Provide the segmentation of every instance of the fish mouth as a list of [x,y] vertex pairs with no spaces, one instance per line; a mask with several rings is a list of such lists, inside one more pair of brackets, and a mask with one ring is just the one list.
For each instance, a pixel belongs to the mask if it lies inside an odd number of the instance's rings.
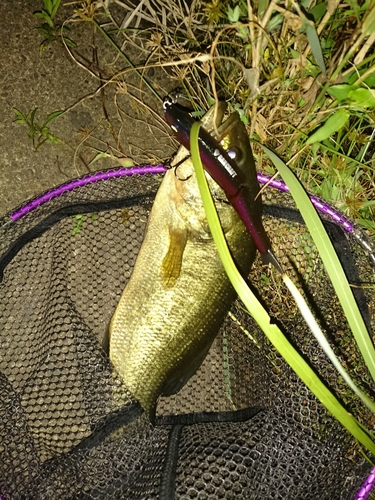
[[[215,139],[224,149],[228,151],[231,158],[237,162],[241,159],[245,158],[249,156],[249,140],[244,123],[241,120],[239,114],[235,111],[225,118],[227,107],[226,101],[219,101],[212,107],[211,107],[201,119],[201,124],[204,129],[215,138]],[[188,151],[182,146],[178,151],[171,163],[171,167],[180,167],[190,155]],[[181,180],[190,176],[192,172],[188,172],[187,176],[182,176]],[[184,154],[178,154],[181,150]],[[251,158],[251,150],[250,155]]]
[[222,134],[218,131],[224,126],[225,122],[223,122],[224,117],[227,107],[227,103],[223,101],[219,101],[207,111],[201,120],[202,126],[211,134],[217,139]]
[[[249,171],[249,163],[251,163],[252,157],[249,140],[245,126],[237,112],[232,113],[224,119],[226,115],[227,104],[223,101],[218,101],[215,106],[211,107],[201,119],[202,127],[215,138],[228,153],[237,164],[240,169],[245,173],[246,178]],[[194,173],[194,168],[188,151],[182,145],[170,165],[174,167],[174,174],[176,185],[176,189],[186,203],[196,203],[198,199],[200,200],[199,190]],[[206,171],[206,177],[209,183],[210,189],[216,204],[228,206],[227,198],[224,191]]]

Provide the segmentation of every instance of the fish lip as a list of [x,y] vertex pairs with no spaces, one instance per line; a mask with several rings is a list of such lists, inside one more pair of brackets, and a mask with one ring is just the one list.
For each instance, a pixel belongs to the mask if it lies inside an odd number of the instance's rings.
[[241,122],[239,115],[237,111],[236,111],[232,113],[231,113],[225,121],[221,123],[219,127],[217,129],[218,137],[216,137],[216,140],[221,141],[224,137],[229,135]]
[[205,129],[212,135],[216,138],[218,130],[220,129],[224,123],[223,120],[227,107],[227,103],[224,101],[217,101],[215,105],[209,109],[205,116],[202,119],[202,124]]
[[227,107],[227,103],[224,101],[218,101],[216,105],[209,110],[210,116],[205,115],[206,120],[202,119],[202,126],[220,143],[224,138],[229,137],[229,143],[235,143],[238,135],[236,128],[242,124],[240,117],[237,111],[232,113],[223,121]]

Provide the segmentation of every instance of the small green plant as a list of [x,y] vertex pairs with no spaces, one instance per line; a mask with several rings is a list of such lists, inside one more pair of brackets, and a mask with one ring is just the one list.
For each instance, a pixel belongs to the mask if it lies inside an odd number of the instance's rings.
[[[86,217],[85,214],[78,214],[71,216],[71,218],[74,222],[74,226],[72,230],[72,236],[75,236],[80,233],[81,230]],[[99,217],[95,214],[91,214],[91,220],[95,220]]]
[[42,124],[37,123],[35,119],[38,107],[32,110],[30,110],[25,116],[21,111],[14,107],[13,109],[17,117],[15,122],[29,127],[28,134],[29,138],[32,140],[34,149],[36,151],[47,141],[54,144],[61,142],[59,138],[50,132],[49,128],[47,126],[50,122],[62,114],[64,111],[61,110],[50,113],[46,118]]
[[74,236],[78,234],[81,231],[82,227],[85,217],[85,215],[81,214],[77,214],[70,217],[74,220],[74,226],[72,230],[72,236]]
[[39,50],[40,55],[44,51],[51,42],[63,40],[67,46],[74,48],[77,44],[65,35],[70,31],[68,27],[56,23],[54,19],[61,4],[61,0],[43,0],[44,8],[40,11],[36,11],[33,15],[44,20],[45,21],[38,29],[44,38],[40,45]]

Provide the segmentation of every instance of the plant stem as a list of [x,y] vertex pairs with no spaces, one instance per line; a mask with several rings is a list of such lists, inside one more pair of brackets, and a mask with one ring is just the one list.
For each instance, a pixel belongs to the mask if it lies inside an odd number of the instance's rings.
[[124,53],[121,49],[107,33],[99,24],[97,21],[93,20],[93,22],[97,28],[100,32],[118,52],[125,61],[132,67],[135,72],[151,91],[161,102],[163,97],[160,96],[152,85],[147,80],[131,61]]

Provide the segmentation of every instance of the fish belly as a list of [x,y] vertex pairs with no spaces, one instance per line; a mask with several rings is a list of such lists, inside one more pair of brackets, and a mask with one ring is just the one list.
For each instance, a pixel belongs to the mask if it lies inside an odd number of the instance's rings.
[[[131,277],[122,295],[110,325],[110,358],[116,369],[135,398],[139,401],[146,412],[151,412],[160,394],[168,395],[178,391],[200,366],[222,323],[235,296],[235,292],[225,272],[212,239],[200,239],[190,234],[189,224],[176,217],[176,209],[168,177],[175,174],[171,171],[166,174],[158,193],[149,220],[144,241],[142,245]],[[235,260],[239,262],[244,271],[248,272],[255,253],[254,246],[239,218],[227,232],[226,237]]]

